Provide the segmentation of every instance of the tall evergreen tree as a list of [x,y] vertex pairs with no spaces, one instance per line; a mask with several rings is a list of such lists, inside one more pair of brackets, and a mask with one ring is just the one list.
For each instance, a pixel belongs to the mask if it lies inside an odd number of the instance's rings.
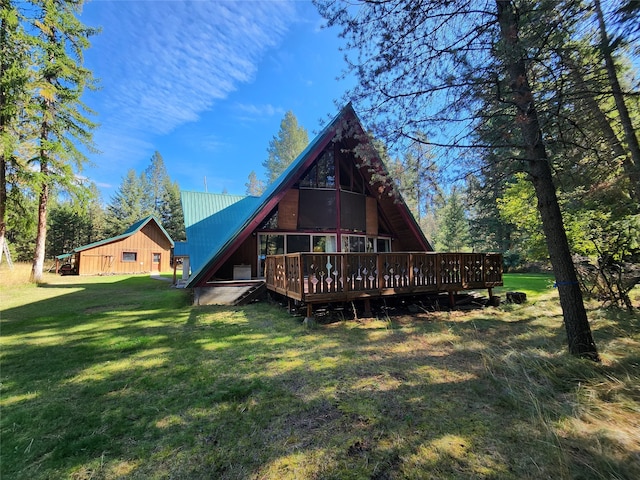
[[47,251],[54,255],[65,253],[79,246],[86,245],[105,238],[104,212],[99,191],[95,183],[90,183],[87,188],[78,195],[73,195],[62,201],[55,199],[51,203],[47,233]]
[[177,183],[172,181],[167,177],[165,180],[162,195],[162,200],[159,219],[162,225],[174,241],[181,241],[186,239],[186,235],[184,225],[183,213],[180,195],[180,189]]
[[292,111],[287,111],[280,125],[280,129],[277,135],[270,140],[268,150],[268,158],[262,163],[267,173],[267,183],[271,183],[277,179],[280,175],[297,157],[306,147],[309,142],[307,130],[303,127],[299,125],[297,119]]
[[[38,226],[31,275],[31,281],[38,282],[42,279],[46,245],[47,213],[51,186],[58,184],[68,188],[74,187],[76,169],[80,169],[86,158],[77,145],[92,148],[92,129],[96,126],[86,116],[88,110],[80,99],[85,89],[93,86],[92,72],[82,66],[84,50],[89,47],[89,38],[97,31],[84,25],[77,19],[83,2],[79,0],[31,0],[34,15],[29,20],[34,33],[32,39],[32,60],[35,66],[32,88],[33,101],[30,110],[31,122],[37,126],[37,135],[34,139],[36,155],[32,159],[32,165],[37,168],[34,178],[34,188],[38,194]],[[25,14],[31,10],[25,7]]]
[[20,167],[21,162],[17,155],[23,135],[19,132],[20,113],[28,99],[29,63],[29,45],[28,38],[20,22],[20,13],[12,0],[0,0],[0,21],[0,253],[3,248],[7,233],[7,221],[8,205],[12,188],[19,188],[19,183],[24,180],[25,167]]
[[433,209],[435,204],[441,201],[443,193],[439,184],[439,173],[435,157],[424,135],[418,135],[419,141],[411,141],[403,153],[402,158],[391,161],[389,167],[390,173],[396,180],[399,185],[400,192],[420,225],[429,211]]
[[469,251],[471,242],[469,231],[469,223],[462,197],[458,189],[454,187],[451,192],[446,198],[443,206],[436,213],[438,231],[435,238],[437,250],[458,252]]
[[636,203],[640,205],[640,142],[632,121],[627,104],[624,93],[622,89],[614,59],[614,47],[609,36],[600,0],[592,0],[598,21],[600,37],[600,41],[599,45],[601,54],[603,58],[611,93],[615,101],[616,110],[621,123],[629,155],[625,163],[626,169],[632,186],[631,191],[634,196]]
[[165,200],[165,191],[167,187],[167,182],[170,182],[163,158],[159,152],[155,151],[150,160],[150,164],[145,171],[142,179],[144,183],[143,188],[145,192],[146,202],[145,210],[149,212],[159,220],[162,216],[164,208],[163,204]]
[[[363,1],[358,3],[315,0],[320,12],[328,21],[328,26],[339,26],[347,49],[357,53],[347,57],[350,69],[356,76],[357,84],[348,94],[356,104],[365,104],[362,110],[381,121],[371,123],[377,134],[392,142],[424,132],[430,138],[442,138],[441,131],[451,131],[450,139],[441,141],[444,146],[462,148],[480,148],[472,134],[483,123],[499,116],[502,124],[511,124],[510,129],[494,132],[501,136],[501,153],[527,174],[535,190],[551,260],[559,289],[569,348],[572,354],[597,359],[597,351],[592,338],[559,207],[553,173],[538,110],[538,104],[546,99],[536,70],[552,50],[560,45],[560,34],[573,26],[581,6],[573,2],[498,0],[486,3],[479,9],[477,3],[460,0],[441,2],[436,0],[387,2]],[[489,112],[481,110],[489,93],[496,107]]]
[[182,208],[180,198],[180,189],[177,183],[171,181],[160,153],[156,151],[151,158],[149,166],[138,176],[133,169],[129,170],[124,178],[118,190],[107,207],[106,221],[107,225],[107,234],[111,236],[119,234],[135,222],[150,215],[156,218],[174,240],[183,240],[185,236]]
[[147,209],[147,199],[144,187],[144,175],[138,176],[134,169],[129,169],[120,186],[107,207],[106,228],[106,232],[107,236],[115,236],[121,234],[130,226],[150,214]]

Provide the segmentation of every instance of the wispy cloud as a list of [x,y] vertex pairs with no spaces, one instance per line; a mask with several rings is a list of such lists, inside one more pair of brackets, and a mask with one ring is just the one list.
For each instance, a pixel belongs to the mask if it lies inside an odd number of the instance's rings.
[[245,118],[247,115],[253,118],[271,117],[275,115],[284,115],[284,109],[280,107],[276,107],[270,104],[257,105],[255,104],[236,104],[236,109],[239,113],[242,118]]
[[258,62],[268,49],[278,44],[295,18],[295,6],[293,1],[272,1],[240,2],[227,1],[223,2],[96,2],[104,32],[95,41],[100,54],[95,72],[105,86],[102,95],[109,98],[102,106],[102,119],[130,133],[166,134],[185,122],[196,121],[201,113],[212,108],[217,100],[225,98],[243,83],[250,82],[255,76]]

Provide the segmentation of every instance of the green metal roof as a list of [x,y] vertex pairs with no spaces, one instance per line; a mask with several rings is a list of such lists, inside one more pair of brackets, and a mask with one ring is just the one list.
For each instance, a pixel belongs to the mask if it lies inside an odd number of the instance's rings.
[[184,215],[187,240],[180,248],[181,252],[188,253],[192,271],[197,272],[228,240],[232,234],[236,232],[245,219],[253,214],[260,203],[259,197],[207,193],[183,191],[181,197]]
[[148,223],[153,220],[169,241],[173,248],[174,243],[170,236],[158,221],[152,216],[148,216],[130,226],[123,234],[105,239],[82,246],[74,248],[70,253],[58,256],[58,258],[66,258],[65,255],[68,255],[100,246],[108,244],[113,242],[122,240],[131,236],[142,229]]

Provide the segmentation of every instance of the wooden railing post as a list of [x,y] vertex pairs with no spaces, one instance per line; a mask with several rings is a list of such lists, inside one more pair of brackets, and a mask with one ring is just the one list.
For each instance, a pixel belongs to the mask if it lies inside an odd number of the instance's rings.
[[412,252],[410,252],[409,255],[407,268],[409,269],[409,287],[413,288],[414,286],[415,288],[414,281],[414,257]]
[[342,282],[342,289],[345,294],[349,291],[349,287],[347,275],[347,261],[345,253],[339,253],[340,259],[340,275]]

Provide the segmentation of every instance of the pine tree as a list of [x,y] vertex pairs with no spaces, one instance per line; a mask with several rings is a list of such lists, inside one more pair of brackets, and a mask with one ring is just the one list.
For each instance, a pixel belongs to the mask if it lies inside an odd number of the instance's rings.
[[144,175],[138,176],[134,170],[130,169],[127,174],[123,179],[121,184],[107,208],[106,227],[106,234],[109,236],[115,236],[123,233],[131,225],[149,215],[147,208],[147,198],[144,188]]
[[51,202],[47,233],[47,251],[55,255],[66,253],[79,246],[86,245],[105,238],[104,212],[101,204],[100,195],[97,187],[94,183],[90,183],[87,188],[78,195],[72,196],[62,201],[55,199]]
[[[347,56],[349,70],[356,76],[356,86],[348,92],[350,99],[368,113],[373,130],[389,143],[415,138],[416,132],[425,132],[431,139],[454,128],[450,138],[440,141],[441,146],[458,150],[450,152],[452,158],[465,158],[459,152],[487,148],[475,142],[474,131],[493,121],[508,128],[494,131],[496,142],[492,147],[500,148],[500,156],[527,173],[534,188],[552,263],[558,284],[569,349],[572,354],[597,359],[597,350],[593,341],[560,210],[546,138],[541,126],[540,112],[553,110],[553,103],[547,103],[549,87],[541,78],[555,71],[556,63],[544,64],[551,58],[555,60],[554,49],[562,48],[566,32],[574,28],[583,11],[578,3],[569,1],[517,2],[513,0],[496,0],[479,9],[476,3],[464,0],[436,1],[362,2],[355,6],[348,2],[316,0],[320,12],[328,21],[328,26],[339,26],[346,41],[346,49],[357,53]],[[482,109],[490,96],[494,106],[488,112]]]
[[83,53],[89,46],[89,39],[96,31],[83,25],[78,19],[83,1],[53,0],[31,0],[36,14],[30,20],[34,33],[32,45],[32,59],[37,68],[33,69],[32,100],[30,111],[31,121],[37,128],[33,164],[37,166],[37,172],[34,176],[34,188],[38,193],[38,224],[31,276],[31,281],[38,282],[42,279],[46,245],[47,213],[51,187],[57,184],[73,189],[75,180],[74,169],[80,169],[86,158],[78,146],[92,147],[92,130],[96,125],[85,116],[88,110],[81,100],[82,92],[93,85],[92,73],[82,66]]
[[159,219],[162,225],[174,241],[181,241],[186,239],[181,201],[180,196],[180,189],[177,183],[172,182],[167,177],[164,184],[162,201]]
[[256,172],[252,170],[248,177],[248,181],[245,185],[246,189],[246,195],[253,196],[260,196],[264,192],[265,188],[264,182],[258,179]]
[[297,119],[292,111],[287,111],[280,125],[280,129],[277,135],[270,140],[268,150],[268,158],[262,163],[267,172],[267,183],[271,183],[277,179],[280,175],[297,157],[306,147],[309,142],[307,130],[299,125]]
[[593,0],[599,27],[600,39],[599,47],[604,63],[616,108],[622,127],[629,155],[626,159],[625,166],[632,187],[631,191],[637,204],[640,205],[640,143],[630,115],[626,100],[618,76],[618,72],[614,61],[613,46],[608,33],[603,12],[601,6],[600,0]]
[[453,188],[451,192],[447,197],[444,204],[436,213],[438,229],[435,239],[437,250],[445,251],[458,252],[469,251],[471,241],[469,231],[469,222],[466,213],[463,201],[458,189]]
[[158,151],[155,151],[150,160],[150,164],[145,171],[142,179],[144,183],[143,187],[146,198],[145,210],[158,219],[162,217],[164,208],[163,206],[167,185],[170,180],[164,163],[164,159]]
[[20,13],[12,0],[1,0],[0,19],[0,252],[7,237],[8,207],[12,188],[19,190],[24,179],[23,173],[27,170],[17,156],[16,151],[20,149],[20,144],[22,140],[19,130],[21,111],[28,99],[29,63],[28,51],[29,47],[28,37],[24,31],[20,22]]

